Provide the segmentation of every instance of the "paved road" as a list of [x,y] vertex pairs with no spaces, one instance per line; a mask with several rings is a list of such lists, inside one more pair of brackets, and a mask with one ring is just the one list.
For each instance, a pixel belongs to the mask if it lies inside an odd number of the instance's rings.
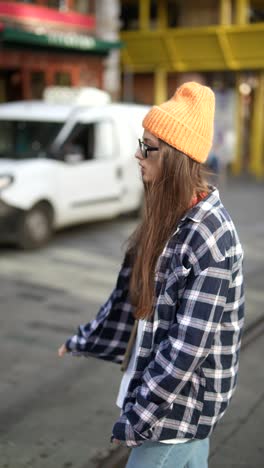
[[94,455],[108,444],[112,424],[118,413],[114,400],[120,378],[120,371],[118,366],[90,359],[84,360],[67,356],[62,360],[57,358],[56,351],[68,335],[72,334],[78,324],[90,320],[95,314],[100,304],[106,299],[114,285],[122,255],[122,244],[135,225],[134,221],[123,219],[113,222],[100,223],[59,233],[49,246],[41,251],[27,253],[9,249],[1,249],[0,272],[1,324],[2,336],[0,347],[2,358],[0,362],[1,377],[0,414],[0,468],[41,467],[57,468],[65,466],[81,467]]
[[[113,422],[119,413],[114,404],[120,378],[119,366],[90,359],[81,359],[68,356],[62,360],[56,357],[57,348],[78,324],[89,320],[94,316],[99,306],[112,290],[123,253],[122,245],[135,225],[135,221],[123,218],[112,222],[99,223],[68,230],[58,234],[46,249],[36,252],[27,253],[5,247],[0,250],[0,267],[1,331],[0,350],[2,358],[0,362],[1,377],[0,390],[0,468],[49,468],[72,467],[76,468],[93,467],[92,459],[109,446],[109,436]],[[250,182],[229,180],[222,192],[222,198],[236,222],[245,250],[245,266],[247,289],[247,325],[262,317],[264,300],[264,205],[263,201],[264,187]],[[260,344],[256,341],[256,349],[246,355],[241,388],[246,390],[239,394],[238,409],[242,403],[241,419],[251,411],[252,416],[249,428],[251,435],[254,427],[253,408],[261,409],[261,385],[257,386],[253,402],[250,391],[252,382],[262,375],[254,371],[260,363],[255,360]],[[234,432],[237,422],[236,416],[226,423],[229,431],[218,431],[212,447],[213,468],[232,466],[227,463],[219,464],[219,454],[226,443],[221,434],[234,434],[232,439],[236,447],[240,444],[239,431]],[[232,453],[232,444],[229,443],[227,453]],[[251,468],[251,464],[233,465]]]

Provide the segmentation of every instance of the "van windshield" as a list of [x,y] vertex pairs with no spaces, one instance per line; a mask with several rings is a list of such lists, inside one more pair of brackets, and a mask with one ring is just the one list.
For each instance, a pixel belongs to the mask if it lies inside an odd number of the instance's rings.
[[0,158],[21,159],[39,157],[45,155],[47,150],[57,135],[63,124],[59,122],[27,121],[14,121],[0,120]]

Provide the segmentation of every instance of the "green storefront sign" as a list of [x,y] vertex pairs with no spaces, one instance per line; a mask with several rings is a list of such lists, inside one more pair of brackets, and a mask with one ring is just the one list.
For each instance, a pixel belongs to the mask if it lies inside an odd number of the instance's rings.
[[45,48],[58,48],[85,51],[89,51],[101,53],[106,53],[112,49],[119,49],[123,45],[121,41],[108,41],[102,40],[89,36],[82,35],[74,33],[50,32],[47,34],[39,34],[9,27],[4,27],[0,34],[0,39],[5,43],[37,46]]

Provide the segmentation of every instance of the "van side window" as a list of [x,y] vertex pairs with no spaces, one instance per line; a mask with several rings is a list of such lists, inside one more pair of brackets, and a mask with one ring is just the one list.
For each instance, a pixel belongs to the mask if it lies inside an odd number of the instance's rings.
[[0,158],[9,158],[18,160],[28,158],[35,158],[39,157],[39,153],[48,147],[58,133],[62,126],[62,123],[54,122],[31,121],[15,120],[16,121],[8,120],[0,120]]
[[112,159],[114,151],[113,138],[113,124],[109,121],[101,121],[103,122],[89,123],[78,123],[73,129],[69,137],[62,147],[63,155],[64,153],[65,160],[76,160],[76,161],[97,159],[95,160],[103,160]]
[[70,156],[74,156],[80,160],[86,160],[93,159],[94,149],[94,124],[88,124],[78,123],[73,129],[69,137],[62,147],[62,150],[66,160],[70,160]]

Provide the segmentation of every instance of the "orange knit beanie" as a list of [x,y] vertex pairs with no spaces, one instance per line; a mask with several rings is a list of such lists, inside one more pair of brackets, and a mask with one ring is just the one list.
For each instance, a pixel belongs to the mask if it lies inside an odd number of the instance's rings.
[[154,135],[187,155],[198,162],[202,163],[206,161],[212,144],[213,135],[214,119],[215,98],[213,92],[210,88],[195,82],[187,82],[178,88],[171,99],[158,106],[153,106],[143,120],[143,127]]

